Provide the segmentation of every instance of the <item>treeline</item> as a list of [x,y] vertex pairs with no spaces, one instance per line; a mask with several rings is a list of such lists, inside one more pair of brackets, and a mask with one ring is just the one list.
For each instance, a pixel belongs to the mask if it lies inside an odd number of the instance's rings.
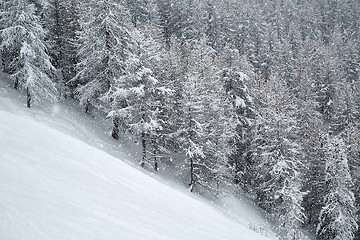
[[13,77],[15,88],[27,93],[27,107],[45,100],[78,99],[85,112],[90,113],[96,109],[111,119],[113,129],[111,135],[115,140],[124,141],[129,134],[138,138],[142,151],[140,165],[152,171],[168,170],[188,184],[191,191],[214,194],[239,188],[254,195],[259,205],[271,215],[276,222],[283,239],[302,239],[301,228],[309,230],[319,239],[359,239],[357,211],[360,207],[360,161],[359,157],[360,125],[360,5],[357,0],[179,0],[5,0],[0,3],[0,33],[2,70]]

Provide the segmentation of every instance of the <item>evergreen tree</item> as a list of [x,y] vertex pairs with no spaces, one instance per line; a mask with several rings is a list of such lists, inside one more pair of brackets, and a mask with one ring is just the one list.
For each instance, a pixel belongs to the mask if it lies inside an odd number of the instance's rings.
[[[93,107],[101,110],[106,113],[112,110],[109,107],[113,99],[109,98],[109,93],[116,90],[116,81],[127,75],[127,63],[133,55],[134,43],[129,32],[131,25],[130,18],[122,5],[116,1],[110,0],[104,0],[100,1],[87,1],[82,4],[81,23],[80,44],[78,52],[79,62],[77,75],[73,78],[69,84],[76,82],[79,85],[76,91],[76,95],[80,102],[87,112]],[[118,119],[114,115],[113,119],[114,125],[113,138],[118,139]]]
[[5,65],[5,71],[13,76],[14,80],[14,88],[18,89],[20,87],[26,90],[27,96],[27,106],[30,108],[33,102],[45,99],[56,100],[58,96],[53,79],[56,77],[54,67],[51,63],[50,58],[47,53],[47,48],[44,41],[45,36],[45,32],[39,21],[39,17],[35,15],[35,6],[24,0],[17,0],[15,1],[8,1],[4,3],[4,10],[1,14],[3,18],[3,29],[1,29],[1,34],[2,42],[1,47],[4,55]]
[[233,141],[235,145],[232,153],[230,157],[230,162],[236,172],[234,182],[250,190],[251,182],[254,176],[251,169],[253,164],[251,154],[251,146],[254,123],[257,114],[254,107],[253,99],[247,86],[248,81],[252,80],[246,75],[240,71],[239,66],[244,66],[237,51],[226,46],[223,52],[218,59],[220,71],[218,71],[217,76],[224,87],[223,91],[227,97],[228,100],[231,101],[233,113],[236,117],[237,121],[236,132]]
[[170,47],[171,42],[171,38],[174,34],[175,30],[174,10],[171,1],[165,0],[157,0],[159,23],[158,23],[162,31],[163,40],[165,44],[169,49]]
[[334,136],[329,139],[327,147],[325,174],[326,193],[323,206],[319,216],[319,223],[317,229],[317,237],[320,239],[327,239],[350,240],[354,239],[354,234],[358,227],[356,220],[356,210],[354,204],[355,201],[353,192],[351,192],[352,183],[346,153],[346,148],[343,140],[336,136]]
[[262,117],[265,125],[263,131],[263,143],[259,146],[254,154],[255,162],[258,167],[258,185],[257,189],[259,204],[273,216],[277,220],[281,230],[286,232],[286,239],[300,239],[301,233],[299,230],[300,225],[304,220],[304,213],[302,205],[303,198],[305,194],[302,190],[303,180],[302,150],[297,141],[298,129],[295,111],[296,107],[291,100],[291,96],[284,83],[279,79],[273,78],[266,83],[263,90],[267,95],[264,100],[265,108],[261,108]]
[[200,184],[217,194],[233,184],[235,173],[234,169],[231,165],[230,157],[236,149],[236,130],[239,124],[239,120],[236,111],[236,105],[234,101],[234,96],[227,91],[228,83],[222,77],[218,77],[216,73],[218,69],[214,66],[217,61],[213,58],[214,51],[211,47],[207,46],[208,38],[202,38],[198,46],[194,50],[194,55],[200,57],[202,64],[197,68],[200,72],[199,78],[204,82],[199,87],[198,91],[206,94],[200,98],[204,109],[204,126],[205,134],[203,135],[204,153],[206,157],[203,161],[203,167],[200,171],[202,175]]
[[[348,144],[348,152],[347,154],[349,163],[349,167],[351,171],[351,176],[353,180],[353,185],[352,192],[354,193],[355,199],[356,212],[359,213],[360,209],[360,162],[359,158],[360,148],[359,150],[360,133],[358,123],[355,124],[347,129],[347,139],[346,144]],[[358,230],[355,234],[354,240],[355,238],[356,240],[360,238],[360,230],[359,227]],[[359,226],[360,220],[358,216],[357,221],[358,226]]]
[[136,27],[140,24],[149,21],[151,16],[151,11],[152,9],[150,8],[151,0],[126,0],[126,3],[128,8],[130,12],[132,24]]
[[[112,111],[108,115],[117,120],[116,124],[122,125],[116,129],[114,128],[113,136],[118,136],[117,131],[129,131],[140,139],[142,150],[142,158],[140,162],[141,167],[151,163],[149,153],[156,155],[157,153],[155,144],[158,140],[161,131],[163,127],[163,123],[159,116],[163,109],[160,101],[162,96],[172,92],[171,90],[162,86],[158,79],[154,78],[154,74],[151,68],[156,60],[151,60],[158,54],[156,46],[154,50],[154,45],[159,44],[149,36],[144,35],[139,31],[135,31],[132,38],[137,39],[138,47],[137,55],[128,60],[127,67],[127,74],[117,79],[115,82],[114,90],[109,92],[109,96],[113,99],[111,106]],[[157,160],[154,158],[154,167],[157,171]]]
[[[233,166],[230,158],[236,150],[236,138],[237,132],[236,130],[239,124],[239,120],[236,114],[236,109],[233,104],[232,99],[225,93],[224,88],[225,88],[223,80],[210,75],[209,84],[208,88],[211,89],[207,97],[211,99],[206,107],[206,116],[205,153],[207,157],[211,162],[212,172],[213,176],[207,184],[211,186],[211,190],[216,194],[229,190],[234,186],[234,181],[236,174],[236,170]],[[212,187],[209,183],[212,182]]]
[[178,18],[177,18],[175,23],[178,28],[177,33],[176,31],[177,36],[182,42],[194,40],[199,40],[199,39],[201,35],[201,28],[200,24],[201,16],[198,15],[201,14],[201,10],[197,4],[192,0],[186,0],[188,1],[179,2],[180,7],[179,5],[178,9],[181,9],[182,11]]
[[79,30],[79,5],[77,1],[73,0],[65,0],[61,1],[57,0],[51,0],[47,8],[46,15],[46,21],[45,25],[48,31],[47,38],[47,42],[50,46],[49,51],[53,64],[58,70],[58,77],[60,82],[58,84],[61,89],[61,94],[64,95],[73,94],[77,84],[75,81],[72,85],[66,84],[76,75],[77,53],[77,33]]
[[[147,134],[145,134],[147,148],[142,147],[146,152],[147,157],[143,159],[142,163],[153,164],[154,170],[158,171],[160,162],[163,162],[169,150],[169,146],[166,146],[167,136],[172,130],[168,121],[172,107],[169,106],[169,102],[173,102],[173,92],[171,82],[168,78],[164,76],[164,71],[168,71],[173,68],[167,68],[163,63],[165,53],[164,46],[161,41],[161,31],[156,25],[149,23],[138,25],[139,31],[135,31],[135,38],[139,45],[139,54],[138,56],[143,66],[144,67],[151,70],[151,77],[154,78],[155,82],[147,86],[148,96],[145,100],[149,110],[146,118],[151,120],[151,122],[144,122],[145,125],[152,126],[150,130]],[[135,115],[139,113],[136,111]]]
[[206,185],[208,178],[212,175],[211,170],[212,169],[210,159],[207,159],[204,147],[205,128],[206,124],[204,98],[208,92],[206,85],[207,70],[211,61],[208,50],[205,46],[195,42],[187,42],[182,46],[187,48],[189,51],[185,53],[186,62],[185,63],[187,68],[186,70],[182,100],[184,122],[180,130],[180,146],[181,150],[187,157],[186,168],[189,169],[190,180],[189,187],[190,191],[193,191],[197,184],[201,186]]
[[185,99],[185,81],[188,71],[188,54],[186,45],[182,45],[179,39],[173,38],[172,37],[170,50],[166,47],[160,62],[157,77],[157,78],[161,79],[162,85],[167,88],[171,89],[172,93],[171,95],[164,95],[161,99],[163,109],[161,112],[160,117],[167,127],[162,130],[162,135],[159,147],[161,149],[163,161],[170,170],[170,171],[174,171],[180,175],[184,172],[183,154],[182,141],[184,133],[183,126],[188,126],[186,122],[188,119],[186,114]]
[[333,75],[336,73],[334,64],[335,62],[332,57],[330,52],[326,48],[322,48],[314,54],[312,70],[313,76],[316,80],[315,84],[316,88],[318,106],[318,110],[322,115],[324,120],[328,123],[330,123],[333,112],[333,100],[334,98],[336,77]]
[[307,223],[310,229],[315,232],[316,227],[318,223],[318,216],[320,212],[325,191],[322,174],[324,172],[325,164],[325,137],[327,129],[323,123],[321,114],[317,111],[318,107],[318,104],[316,100],[317,95],[314,87],[317,79],[313,79],[313,74],[311,70],[312,58],[312,49],[302,49],[297,57],[294,72],[296,81],[297,79],[296,88],[292,91],[296,92],[297,97],[296,100],[298,106],[301,106],[301,111],[297,113],[299,132],[298,136],[300,145],[302,146],[304,155],[304,164],[307,171],[305,172],[303,192],[307,192],[303,202]]
[[229,30],[229,26],[232,22],[232,18],[225,15],[230,9],[227,9],[220,14],[219,13],[224,7],[225,9],[226,2],[222,1],[208,1],[207,5],[203,11],[205,11],[205,18],[206,22],[204,23],[205,27],[205,33],[208,38],[208,43],[216,52],[220,52],[225,45],[229,40],[229,36],[232,32]]

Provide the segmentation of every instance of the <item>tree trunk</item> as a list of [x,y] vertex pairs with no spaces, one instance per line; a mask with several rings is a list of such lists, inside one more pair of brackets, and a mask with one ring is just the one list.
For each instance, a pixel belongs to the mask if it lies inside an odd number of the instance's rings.
[[157,152],[158,154],[157,147],[157,143],[153,138],[152,143],[153,152],[154,160],[154,171],[157,172],[158,170],[158,163]]
[[140,162],[141,167],[145,167],[144,166],[146,159],[146,134],[143,130],[141,134],[142,151],[142,157],[141,164]]
[[195,183],[194,172],[194,162],[192,156],[190,159],[190,182],[189,189],[192,193],[193,192]]
[[119,132],[119,118],[115,116],[114,118],[113,116],[113,129],[111,135],[115,140],[119,140],[120,136],[119,135],[120,130]]
[[156,151],[154,151],[154,171],[157,172],[158,170],[158,162],[156,154]]
[[85,107],[85,113],[88,114],[89,113],[91,109],[90,110],[91,105],[90,107],[90,101],[91,100],[87,99]]
[[31,95],[29,87],[28,86],[26,90],[27,92],[27,107],[30,108],[31,106]]
[[90,109],[88,102],[85,107],[85,113],[88,114]]
[[154,171],[157,172],[158,170],[158,164],[156,156],[155,157],[154,162],[155,160],[154,167]]
[[[194,158],[192,157],[190,157],[190,180],[189,189],[192,193],[193,191],[195,186],[194,165]],[[193,124],[192,117],[192,110],[190,105],[189,107],[189,124],[188,128],[189,140],[193,140],[194,138]]]
[[14,82],[14,89],[18,89],[19,84],[19,80],[17,78]]

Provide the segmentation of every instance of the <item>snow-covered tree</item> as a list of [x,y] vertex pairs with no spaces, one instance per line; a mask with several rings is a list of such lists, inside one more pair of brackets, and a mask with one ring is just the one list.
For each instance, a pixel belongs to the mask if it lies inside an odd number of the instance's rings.
[[153,68],[157,70],[160,59],[162,47],[158,39],[156,38],[159,33],[158,29],[149,24],[139,24],[138,29],[132,33],[132,37],[137,44],[136,50],[131,58],[127,59],[127,63],[126,74],[115,80],[113,88],[109,92],[109,97],[114,100],[110,103],[111,111],[109,115],[116,120],[116,127],[113,132],[113,137],[119,136],[118,131],[128,131],[138,137],[142,147],[142,158],[139,165],[144,166],[153,162],[155,171],[158,169],[158,162],[157,158],[159,148],[160,140],[163,136],[164,121],[161,117],[164,107],[161,102],[167,95],[172,93],[172,90],[162,85],[160,81],[155,77],[156,73],[152,70]]
[[52,100],[56,100],[58,96],[57,90],[54,83],[55,73],[55,68],[51,63],[50,58],[47,53],[47,48],[44,40],[45,36],[45,32],[39,21],[39,17],[35,15],[35,6],[26,0],[5,1],[3,13],[1,12],[3,24],[1,31],[1,36],[2,42],[1,47],[4,55],[5,63],[5,71],[13,76],[15,81],[14,86],[16,89],[20,87],[26,90],[27,94],[27,106],[30,107],[34,101],[38,101],[46,99]]
[[77,33],[79,30],[79,3],[74,0],[65,0],[61,1],[57,0],[50,0],[46,10],[45,23],[45,27],[47,30],[47,35],[46,40],[49,46],[49,53],[51,57],[53,65],[58,69],[59,82],[58,84],[62,95],[72,94],[76,87],[76,81],[72,85],[67,83],[76,75],[77,53]]
[[158,81],[152,75],[152,70],[143,66],[140,61],[136,62],[134,60],[136,59],[130,59],[134,62],[129,63],[127,70],[131,71],[131,73],[122,76],[116,80],[113,87],[114,91],[109,91],[109,96],[113,99],[111,103],[111,111],[109,115],[114,121],[114,129],[112,135],[115,139],[119,139],[120,135],[119,134],[120,131],[124,132],[128,130],[133,134],[139,137],[142,147],[142,155],[141,166],[144,166],[145,162],[147,162],[147,147],[150,139],[161,126],[157,120],[158,103],[156,101],[154,96],[156,93]]
[[140,23],[148,22],[150,19],[151,11],[152,9],[150,8],[151,0],[126,0],[126,3],[128,8],[130,12],[132,23],[136,28]]
[[[216,52],[220,52],[226,41],[229,34],[228,28],[227,24],[230,24],[230,20],[226,19],[227,15],[219,15],[219,8],[224,8],[227,3],[220,1],[208,1],[206,8],[202,11],[204,11],[206,15],[205,19],[206,22],[204,23],[205,27],[205,33],[208,38],[208,43]],[[222,12],[225,14],[227,11]]]
[[[203,45],[189,41],[183,47],[187,48],[188,52],[185,52],[185,58],[186,70],[183,88],[182,104],[184,116],[181,128],[179,129],[180,145],[181,151],[187,156],[186,163],[186,168],[189,169],[190,181],[189,185],[190,191],[193,191],[198,184],[201,185],[207,182],[205,178],[211,174],[211,169],[209,160],[205,154],[204,144],[205,128],[206,125],[204,99],[208,91],[205,81],[206,77],[206,70],[209,66],[208,49],[204,49],[204,45]],[[207,65],[203,64],[205,61]]]
[[270,213],[278,221],[279,229],[286,232],[286,239],[300,239],[301,233],[299,229],[304,220],[304,214],[302,204],[303,198],[305,194],[302,190],[303,180],[303,166],[302,162],[303,156],[301,147],[297,141],[298,129],[296,116],[295,112],[297,108],[291,100],[291,96],[284,82],[279,79],[273,77],[264,84],[264,88],[262,93],[268,93],[263,100],[264,107],[259,110],[264,123],[262,131],[263,143],[257,147],[256,152],[253,153],[258,171],[257,188],[258,199],[261,206]]
[[157,0],[159,23],[158,23],[162,31],[162,37],[164,42],[169,49],[171,42],[171,38],[174,34],[175,30],[175,26],[174,13],[173,5],[171,1],[165,0]]
[[186,67],[184,70],[184,84],[182,87],[180,102],[182,121],[178,121],[180,126],[175,133],[178,139],[180,152],[187,156],[185,165],[185,169],[189,170],[190,186],[192,192],[195,188],[199,191],[205,190],[215,193],[219,191],[223,185],[231,183],[234,177],[232,169],[229,162],[229,155],[233,152],[234,138],[238,121],[231,98],[225,93],[225,82],[216,75],[217,68],[215,67],[214,54],[214,50],[207,45],[208,38],[204,37],[197,41],[187,41],[180,47],[185,48],[182,60]]
[[356,220],[356,210],[354,205],[355,201],[353,192],[351,190],[352,184],[346,153],[346,147],[344,141],[337,136],[331,136],[328,141],[327,148],[325,172],[326,195],[325,195],[322,209],[319,216],[319,223],[317,229],[317,235],[318,239],[337,240],[350,240],[354,239],[354,234],[358,227]]
[[[352,192],[354,193],[356,210],[358,214],[360,211],[360,155],[359,157],[360,151],[360,138],[359,123],[357,123],[347,129],[346,138],[346,143],[348,146],[348,150],[347,154],[348,158],[348,164],[351,172],[351,176],[353,181],[353,185]],[[360,237],[360,230],[358,227],[358,230],[355,234],[355,235],[354,239],[358,240]],[[360,220],[358,216],[357,221],[358,226],[360,225]]]
[[178,9],[182,10],[181,11],[181,14],[177,17],[176,21],[176,25],[178,29],[176,33],[178,38],[184,43],[184,41],[199,40],[199,39],[201,35],[201,28],[200,21],[202,17],[202,11],[197,1],[191,0],[188,0],[179,2],[178,3]]
[[150,94],[146,101],[151,110],[151,121],[157,126],[152,128],[146,136],[147,146],[147,157],[143,159],[147,163],[153,163],[154,169],[156,171],[160,168],[159,164],[163,162],[169,156],[169,146],[167,146],[168,136],[172,131],[170,120],[173,107],[169,105],[175,102],[174,99],[174,92],[172,83],[172,79],[165,74],[175,69],[167,65],[169,55],[165,56],[167,52],[164,45],[161,41],[161,31],[155,24],[149,23],[138,25],[139,31],[135,31],[137,36],[135,38],[139,44],[140,52],[139,57],[144,67],[151,69],[151,76],[155,78],[157,81],[149,90]]
[[204,140],[205,144],[204,151],[207,158],[210,162],[212,176],[208,181],[208,187],[216,194],[220,193],[233,185],[236,174],[236,170],[233,166],[230,157],[236,150],[236,144],[237,128],[239,124],[239,120],[236,114],[236,109],[233,104],[232,100],[226,93],[224,90],[224,83],[220,77],[220,79],[213,73],[208,80],[207,88],[210,90],[207,97],[211,100],[206,103],[205,110],[206,114],[205,129],[205,135]]
[[[106,113],[110,112],[109,103],[113,100],[108,97],[110,91],[115,91],[116,81],[121,78],[127,75],[127,63],[133,55],[134,42],[131,37],[130,33],[131,25],[130,17],[124,8],[118,1],[111,0],[91,1],[82,2],[81,11],[81,30],[79,39],[80,43],[78,52],[79,62],[77,68],[78,72],[71,82],[75,82],[79,85],[76,92],[81,105],[85,107],[87,112],[92,107],[100,109]],[[114,117],[114,125],[116,129],[117,121]],[[115,132],[113,138],[119,138]]]
[[[184,76],[186,71],[182,60],[183,56],[180,43],[177,39],[173,38],[171,39],[170,50],[166,44],[167,43],[162,42],[162,37],[155,41],[163,43],[161,49],[148,51],[156,54],[151,54],[152,64],[152,69],[155,77],[160,83],[159,89],[166,90],[162,92],[169,92],[166,94],[157,94],[156,99],[160,104],[158,118],[161,123],[162,121],[163,128],[156,133],[157,143],[152,145],[153,156],[158,158],[154,159],[155,163],[162,163],[161,169],[167,169],[173,172],[178,172],[182,165],[180,158],[177,158],[181,155],[180,147],[179,134],[185,120],[184,114],[183,99],[182,101],[183,94]],[[151,46],[158,46],[152,43]]]
[[335,82],[340,79],[336,79],[336,66],[333,65],[336,63],[330,51],[326,48],[322,48],[314,54],[313,60],[312,73],[314,78],[316,79],[315,84],[316,89],[318,106],[318,110],[322,115],[325,121],[330,122],[333,114],[333,102],[335,90]]
[[255,118],[257,114],[254,107],[253,99],[250,94],[250,91],[247,85],[251,79],[246,74],[241,71],[240,67],[247,68],[247,63],[243,61],[239,55],[237,50],[230,47],[226,46],[221,54],[217,59],[219,71],[217,73],[217,77],[223,87],[222,91],[225,95],[227,99],[231,102],[232,106],[233,115],[236,116],[237,122],[236,130],[233,137],[234,148],[232,154],[229,156],[231,164],[235,171],[234,182],[245,188],[249,188],[254,177],[253,173],[251,171],[252,166],[253,166],[251,154],[251,145]]
[[296,100],[297,105],[301,107],[301,111],[297,111],[298,127],[299,127],[298,142],[302,147],[304,156],[303,160],[306,170],[304,174],[304,184],[303,191],[307,192],[307,194],[304,198],[303,204],[306,216],[306,222],[311,230],[314,231],[318,223],[318,216],[320,212],[325,191],[323,181],[323,174],[325,166],[325,150],[324,146],[326,138],[325,138],[327,129],[322,120],[321,114],[317,111],[318,105],[316,98],[317,97],[314,86],[316,81],[312,76],[313,74],[311,70],[312,58],[312,49],[302,49],[298,56],[293,74],[293,76],[296,80],[296,83],[288,85],[293,87],[292,92],[297,96]]

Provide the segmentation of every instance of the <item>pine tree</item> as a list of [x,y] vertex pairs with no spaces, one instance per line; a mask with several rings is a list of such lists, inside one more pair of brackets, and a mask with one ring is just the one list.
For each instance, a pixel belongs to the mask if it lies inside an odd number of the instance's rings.
[[354,234],[358,227],[356,220],[356,210],[354,204],[355,201],[353,192],[351,192],[352,183],[346,153],[346,148],[343,140],[336,136],[333,136],[328,140],[326,160],[325,174],[326,194],[324,198],[324,204],[319,216],[319,223],[317,229],[317,237],[320,239],[325,239],[330,240],[334,239],[339,240],[350,240],[354,239]]
[[150,19],[151,11],[150,7],[151,1],[147,0],[126,0],[126,3],[128,8],[130,12],[132,23],[136,28],[140,23],[148,22]]
[[337,68],[334,66],[335,62],[333,57],[327,48],[322,48],[314,54],[313,60],[313,64],[312,68],[313,76],[316,80],[315,85],[317,94],[318,110],[322,115],[324,120],[329,123],[333,114],[333,102],[335,90],[335,83],[337,79],[334,75],[337,71],[332,71]]
[[13,76],[14,80],[14,88],[21,88],[26,90],[27,96],[27,106],[30,107],[34,101],[39,101],[45,99],[56,100],[58,96],[54,83],[55,73],[55,68],[51,63],[50,58],[47,53],[47,48],[44,41],[45,36],[45,32],[39,22],[39,17],[35,15],[35,6],[24,0],[17,0],[15,1],[9,1],[4,3],[4,12],[2,12],[3,22],[3,28],[1,31],[2,42],[1,47],[4,55],[5,65],[5,71]]
[[114,139],[119,139],[119,131],[123,132],[128,131],[136,136],[138,136],[142,147],[142,158],[140,164],[142,167],[148,161],[147,156],[149,140],[151,139],[160,126],[157,120],[157,108],[158,104],[154,97],[158,80],[152,76],[152,70],[143,66],[143,65],[140,61],[138,62],[129,63],[128,67],[129,73],[117,79],[114,84],[114,92],[110,91],[109,95],[113,100],[111,104],[111,111],[108,116],[110,116],[114,121],[114,129],[112,135]]
[[210,66],[202,63],[209,61],[207,49],[202,48],[205,46],[195,42],[187,42],[181,46],[186,48],[190,51],[185,53],[186,61],[185,63],[187,68],[186,70],[183,95],[182,100],[184,122],[180,130],[180,146],[181,150],[187,157],[186,168],[189,169],[190,180],[189,187],[190,191],[194,191],[196,185],[205,186],[208,178],[211,174],[211,163],[205,154],[204,143],[206,120],[204,115],[205,113],[205,108],[203,98],[207,93],[205,80],[206,68]]
[[[348,157],[348,164],[351,171],[351,176],[353,180],[353,185],[352,192],[354,193],[355,199],[356,212],[359,213],[360,209],[360,160],[359,156],[360,150],[359,148],[360,144],[359,145],[360,138],[359,123],[357,123],[347,129],[346,138],[347,139],[346,144],[349,146],[347,155]],[[360,238],[360,230],[358,227],[358,230],[355,234],[354,240],[355,238],[356,240]],[[360,220],[358,216],[357,223],[359,227],[360,221],[359,223]]]
[[162,31],[163,40],[165,44],[170,49],[171,39],[174,34],[176,29],[175,24],[174,15],[174,11],[173,6],[171,2],[167,0],[157,0],[159,23],[158,23]]
[[199,5],[193,0],[188,0],[186,1],[181,2],[177,3],[180,5],[177,9],[181,9],[181,13],[176,21],[176,26],[178,26],[177,36],[182,42],[194,40],[199,40],[201,36],[201,28],[200,24],[201,18],[201,10]]
[[254,154],[255,161],[258,171],[257,188],[258,200],[261,206],[273,216],[278,222],[279,226],[279,230],[285,231],[287,239],[300,239],[301,235],[299,229],[304,220],[304,213],[302,205],[303,198],[305,194],[302,190],[303,180],[303,169],[302,160],[303,156],[301,147],[297,141],[298,129],[296,116],[295,112],[296,108],[293,102],[291,102],[291,96],[284,82],[274,77],[266,83],[262,93],[266,92],[268,94],[263,99],[265,107],[260,109],[264,124],[262,135],[263,141]]
[[198,87],[198,91],[204,94],[201,98],[201,104],[204,109],[204,134],[202,137],[204,145],[203,149],[205,157],[200,165],[198,175],[201,176],[199,184],[208,189],[213,193],[218,194],[223,191],[228,187],[232,187],[235,176],[234,168],[231,165],[230,157],[236,149],[236,132],[239,122],[234,101],[234,96],[229,93],[227,88],[229,83],[223,80],[222,76],[218,76],[218,70],[215,64],[218,60],[214,56],[215,52],[211,47],[207,46],[208,39],[204,36],[193,51],[194,56],[200,57],[200,63],[194,73],[198,72],[199,80],[201,82]]
[[240,66],[246,68],[247,63],[242,62],[237,50],[231,48],[227,46],[217,60],[219,71],[217,73],[217,77],[223,87],[222,91],[231,103],[233,112],[237,122],[236,131],[233,139],[234,147],[232,154],[230,156],[230,163],[235,170],[234,182],[240,185],[246,189],[250,190],[251,182],[254,177],[251,169],[253,165],[251,154],[251,146],[254,124],[257,113],[254,107],[253,99],[247,84],[251,79],[244,73],[239,70]]
[[147,135],[147,158],[143,161],[148,164],[152,163],[155,171],[157,171],[160,167],[160,163],[164,163],[166,158],[170,156],[170,148],[167,144],[169,141],[168,135],[172,132],[173,126],[171,126],[170,120],[173,107],[170,105],[176,101],[173,100],[174,92],[171,77],[166,75],[177,68],[172,66],[167,66],[170,56],[168,55],[164,45],[161,41],[161,31],[156,25],[149,23],[138,25],[139,30],[136,39],[139,44],[140,52],[139,59],[146,68],[151,69],[151,76],[155,78],[158,82],[151,88],[149,88],[150,92],[149,97],[146,101],[151,107],[152,122],[157,126],[152,128],[151,133]]
[[[331,119],[331,132],[339,133],[339,132],[343,134],[344,142],[346,146],[346,154],[349,167],[350,171],[350,175],[354,183],[352,188],[350,189],[354,194],[355,200],[355,206],[358,206],[359,200],[358,202],[359,196],[358,185],[355,184],[360,180],[357,172],[359,168],[359,151],[358,147],[359,131],[359,123],[358,86],[358,82],[338,81],[336,84],[336,92],[335,92],[333,108],[334,108],[334,113]],[[341,76],[346,76],[346,71],[342,73],[342,69],[340,69],[336,72]],[[343,77],[342,79],[344,80],[347,78]]]
[[77,33],[79,30],[79,3],[74,0],[65,0],[61,1],[57,0],[51,0],[47,8],[46,15],[46,21],[45,25],[47,30],[47,42],[50,46],[49,51],[53,64],[58,70],[59,83],[58,84],[62,95],[72,95],[76,87],[77,83],[67,84],[76,74],[77,54]]
[[[158,54],[157,49],[154,49],[154,45],[159,44],[149,35],[144,35],[139,31],[135,31],[133,38],[138,40],[138,54],[129,59],[127,65],[127,74],[115,80],[114,91],[109,91],[109,95],[113,100],[111,104],[111,111],[109,115],[122,125],[117,129],[114,128],[113,137],[118,135],[117,131],[128,131],[138,137],[142,147],[142,158],[139,165],[144,166],[151,163],[149,155],[153,154],[156,155],[154,142],[158,142],[158,136],[163,127],[163,123],[159,117],[162,110],[162,106],[160,100],[160,96],[165,95],[172,91],[160,85],[159,80],[155,78],[151,68],[156,60],[152,60]],[[154,169],[157,170],[158,164],[154,158]]]
[[185,47],[181,45],[180,41],[172,37],[170,47],[165,46],[162,52],[162,57],[159,58],[161,64],[155,64],[159,68],[154,68],[157,73],[156,76],[166,89],[171,89],[171,94],[163,95],[160,99],[162,106],[162,110],[159,116],[160,120],[165,123],[166,127],[162,129],[159,145],[157,146],[165,168],[166,166],[170,171],[179,173],[183,172],[183,158],[179,157],[183,155],[181,136],[183,133],[182,128],[186,125],[187,117],[185,113],[186,107],[185,109],[184,91],[185,81],[188,67],[185,63],[187,58],[187,54],[185,54]]
[[236,138],[237,132],[236,130],[239,124],[239,120],[236,114],[236,109],[230,96],[226,94],[224,83],[221,78],[219,80],[214,73],[209,76],[208,90],[210,90],[207,97],[209,98],[206,108],[206,128],[204,153],[211,162],[211,172],[213,176],[208,181],[208,185],[213,192],[218,195],[219,193],[233,189],[234,185],[234,181],[236,174],[236,170],[233,166],[230,158],[236,150]]
[[219,3],[221,2],[215,1],[208,1],[208,5],[205,10],[206,16],[205,29],[205,33],[208,39],[208,42],[209,46],[213,48],[216,52],[220,52],[220,51],[224,46],[227,40],[227,38],[229,34],[228,27],[226,24],[226,20],[231,21],[229,19],[225,19],[226,16],[221,15],[218,13],[218,9],[222,7],[223,7],[224,2]]
[[[100,1],[90,1],[82,3],[81,23],[80,44],[78,52],[79,62],[77,75],[73,78],[69,84],[76,82],[79,85],[76,91],[76,95],[79,100],[81,105],[85,107],[86,113],[92,108],[99,109],[106,113],[112,111],[109,107],[113,99],[109,99],[109,93],[116,90],[116,86],[115,82],[120,78],[126,76],[127,72],[127,61],[131,58],[134,45],[134,43],[129,32],[131,25],[130,18],[122,5],[116,1],[110,0],[104,0]],[[114,125],[113,137],[118,140],[118,124],[115,115],[113,119]]]
[[232,98],[225,91],[225,81],[217,76],[214,58],[214,51],[211,47],[207,46],[208,38],[204,37],[197,41],[188,41],[180,47],[188,51],[183,53],[185,67],[184,72],[185,81],[181,92],[180,103],[182,120],[176,133],[179,144],[179,150],[188,157],[184,168],[189,172],[190,184],[190,190],[207,191],[216,194],[225,187],[231,185],[234,178],[234,172],[230,166],[229,155],[233,152],[234,144],[234,137],[238,120],[236,116]]
[[[316,100],[317,95],[314,86],[317,79],[313,79],[313,74],[311,70],[312,58],[312,49],[303,48],[299,53],[294,66],[294,76],[297,82],[295,89],[291,90],[297,95],[296,102],[298,106],[301,106],[302,111],[297,113],[299,132],[299,144],[302,146],[304,155],[303,161],[306,169],[304,176],[304,184],[303,191],[307,192],[303,202],[306,218],[306,222],[310,229],[310,230],[315,231],[318,221],[318,216],[320,212],[325,191],[322,175],[325,167],[325,137],[327,129],[322,120],[321,114],[317,111],[318,107],[318,104]],[[308,43],[304,45],[310,46],[312,44]]]

